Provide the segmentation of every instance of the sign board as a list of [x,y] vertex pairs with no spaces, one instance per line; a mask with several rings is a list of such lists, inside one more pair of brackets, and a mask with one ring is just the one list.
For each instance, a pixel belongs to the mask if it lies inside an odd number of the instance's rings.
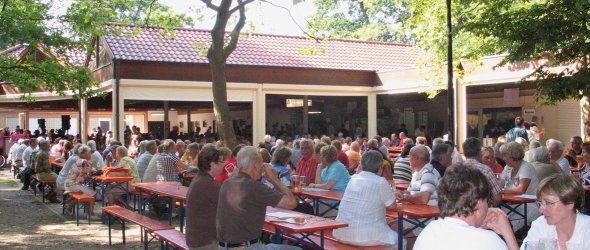
[[535,115],[536,110],[534,109],[523,109],[523,114],[526,116],[531,116]]
[[[288,108],[299,107],[303,107],[303,99],[286,99],[286,107]],[[308,99],[308,106],[312,106],[312,100]]]

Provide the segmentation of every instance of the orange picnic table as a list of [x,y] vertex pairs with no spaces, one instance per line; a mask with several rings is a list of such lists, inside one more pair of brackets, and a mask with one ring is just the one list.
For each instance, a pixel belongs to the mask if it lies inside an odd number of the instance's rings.
[[[502,194],[502,201],[500,206],[508,210],[507,215],[509,215],[513,213],[523,218],[526,226],[527,224],[527,213],[528,213],[526,204],[531,203],[536,201],[536,197],[532,199],[532,196],[528,197],[527,195],[517,194]],[[524,205],[524,214],[517,210],[519,207]]]
[[169,224],[172,225],[172,210],[174,206],[175,200],[179,201],[179,209],[180,231],[183,232],[184,222],[184,204],[186,200],[188,189],[188,187],[184,186],[179,183],[175,182],[149,182],[145,183],[134,183],[133,185],[139,192],[140,197],[139,212],[141,215],[143,206],[143,198],[141,198],[144,191],[145,192],[157,196],[167,198],[169,202],[169,210],[168,214]]
[[[424,204],[416,204],[398,203],[394,209],[388,209],[386,212],[386,216],[393,218],[397,217],[398,221],[398,248],[403,250],[403,236],[408,233],[418,228],[425,228],[427,222],[434,218],[440,217],[440,209],[436,206],[432,206]],[[413,225],[413,227],[404,232],[403,223],[405,221]]]
[[133,176],[109,176],[101,175],[99,176],[94,176],[93,179],[96,184],[100,187],[101,191],[101,196],[102,206],[107,205],[105,198],[105,194],[107,190],[116,188],[121,190],[125,192],[127,198],[129,195],[129,182],[133,180]]
[[[274,227],[276,231],[277,239],[281,239],[281,235],[285,234],[296,239],[294,245],[304,242],[308,243],[321,249],[324,249],[324,231],[329,230],[346,227],[349,225],[348,224],[330,219],[279,208],[267,207],[266,212],[265,223]],[[268,215],[274,213],[279,213],[287,215],[287,214],[306,219],[304,223],[293,223],[283,218],[279,218],[268,216]],[[309,236],[319,231],[320,240],[319,244],[311,240]]]
[[[325,190],[317,188],[307,188],[303,190],[299,189],[293,189],[293,194],[297,195],[301,197],[305,197],[309,198],[313,200],[314,214],[319,216],[323,216],[333,209],[337,210],[341,200],[342,200],[344,192],[342,191]],[[321,214],[319,208],[321,203],[329,208],[324,211]]]

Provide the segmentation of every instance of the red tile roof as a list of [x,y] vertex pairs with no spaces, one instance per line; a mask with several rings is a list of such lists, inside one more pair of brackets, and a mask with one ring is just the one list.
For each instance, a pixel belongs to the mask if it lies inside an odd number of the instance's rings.
[[6,49],[0,52],[0,55],[9,54],[13,56],[13,57],[17,57],[29,46],[26,44],[19,44]]
[[[396,43],[374,42],[347,40],[329,40],[318,42],[301,37],[258,34],[243,34],[240,38],[237,48],[228,59],[228,65],[240,65],[282,67],[329,69],[356,70],[371,71],[405,68],[414,66],[419,51],[412,45]],[[210,39],[210,31],[182,28],[177,29],[173,39],[163,37],[160,33],[163,29],[156,27],[148,27],[139,34],[133,37],[129,36],[134,28],[130,26],[113,25],[123,30],[119,36],[107,35],[104,38],[114,55],[114,59],[137,61],[195,63],[209,63],[201,49],[206,52]],[[300,52],[303,50],[314,51],[315,55]]]
[[[66,58],[71,65],[78,66],[83,66],[86,59],[86,52],[78,49],[74,49],[76,50],[66,50],[64,53],[66,54],[62,56]],[[18,57],[22,56],[22,54],[29,46],[29,44],[19,44],[1,51],[0,50],[0,55],[9,54],[14,57]],[[54,53],[56,52],[52,50],[53,54]]]

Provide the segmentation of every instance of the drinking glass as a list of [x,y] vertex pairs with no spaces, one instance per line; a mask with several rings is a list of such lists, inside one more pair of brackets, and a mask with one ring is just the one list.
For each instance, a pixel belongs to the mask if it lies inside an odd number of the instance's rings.
[[558,250],[558,244],[556,239],[542,239],[538,242],[540,242],[542,248],[540,249],[547,250]]
[[291,187],[296,190],[300,189],[299,188],[299,183],[300,179],[299,175],[294,174],[294,175],[291,176]]
[[305,189],[307,186],[307,177],[305,176],[300,176],[299,179],[299,186],[300,190],[305,190]]
[[525,242],[525,248],[523,249],[528,250],[541,250],[540,245],[538,241],[529,241]]

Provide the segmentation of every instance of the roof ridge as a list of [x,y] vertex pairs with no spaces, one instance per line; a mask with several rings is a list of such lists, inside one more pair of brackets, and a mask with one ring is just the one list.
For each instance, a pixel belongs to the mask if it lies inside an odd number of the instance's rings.
[[4,50],[0,51],[0,55],[7,54],[22,48],[25,47],[29,46],[29,44],[23,43],[22,43],[10,47]]
[[[327,42],[332,41],[349,42],[354,43],[373,44],[394,45],[408,47],[415,47],[416,45],[414,44],[398,42],[373,41],[369,41],[356,39],[330,38],[326,40],[321,39],[319,40]],[[242,34],[249,34],[255,36],[263,36],[276,37],[289,38],[309,40],[315,40],[315,39],[304,36],[289,35],[277,34],[259,33],[251,32],[242,32]],[[149,25],[139,26],[135,24],[127,24],[114,22],[110,22],[106,25],[124,26],[129,27],[145,27],[155,29],[164,29],[164,27],[159,26]],[[173,30],[181,30],[192,31],[205,32],[210,33],[211,30],[202,29],[189,27],[174,27]],[[229,34],[230,32],[225,31]]]

